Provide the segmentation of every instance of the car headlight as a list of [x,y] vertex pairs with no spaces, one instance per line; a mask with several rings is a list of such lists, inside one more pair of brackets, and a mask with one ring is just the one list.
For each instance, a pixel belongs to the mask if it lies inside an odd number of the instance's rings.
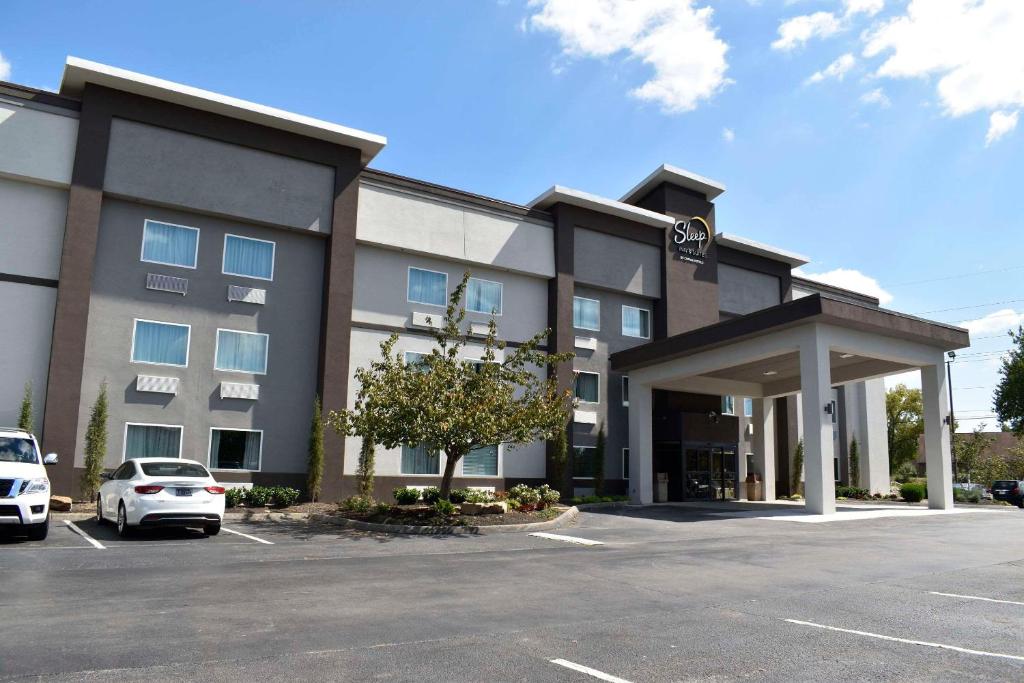
[[35,478],[27,481],[27,485],[22,489],[21,493],[26,494],[45,493],[49,491],[50,486],[47,478]]

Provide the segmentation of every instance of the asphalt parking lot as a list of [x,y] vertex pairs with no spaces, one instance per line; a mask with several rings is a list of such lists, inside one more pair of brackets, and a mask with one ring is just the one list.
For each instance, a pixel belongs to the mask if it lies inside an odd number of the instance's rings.
[[[357,532],[303,522],[262,524],[228,523],[217,538],[186,531],[154,531],[126,540],[94,522],[56,523],[42,544],[0,539],[1,608],[10,626],[0,644],[0,680],[241,680],[444,681],[925,680],[1023,680],[1024,668],[1024,512],[1016,509],[981,510],[966,514],[865,519],[809,524],[709,509],[652,508],[583,513],[577,525],[544,538],[520,533],[469,537],[399,537]],[[559,535],[595,544],[569,543]]]

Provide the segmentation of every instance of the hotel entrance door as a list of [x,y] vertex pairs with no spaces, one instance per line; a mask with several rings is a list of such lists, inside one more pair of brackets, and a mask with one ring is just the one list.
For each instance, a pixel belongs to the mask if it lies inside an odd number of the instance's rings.
[[684,498],[692,500],[731,500],[737,498],[738,484],[737,451],[736,446],[708,445],[685,445],[684,450],[683,470],[684,484]]

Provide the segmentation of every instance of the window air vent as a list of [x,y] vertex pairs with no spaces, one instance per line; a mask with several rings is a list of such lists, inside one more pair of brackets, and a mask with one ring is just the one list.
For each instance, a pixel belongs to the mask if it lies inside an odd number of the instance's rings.
[[266,289],[252,288],[234,285],[228,285],[228,301],[236,301],[261,305],[265,304],[266,294]]
[[234,399],[258,400],[260,386],[256,384],[228,382],[221,382],[220,387],[220,396],[223,400],[227,398]]
[[485,337],[487,336],[489,329],[489,323],[484,323],[474,322],[470,324],[470,333],[472,336]]
[[439,329],[443,327],[443,314],[431,314],[419,312],[412,312],[412,326]]
[[140,392],[159,393],[163,393],[176,395],[178,391],[180,379],[176,377],[138,375],[136,382],[136,391]]
[[574,410],[573,415],[573,422],[580,424],[588,424],[593,425],[597,424],[597,413],[592,411]]
[[574,346],[581,349],[596,350],[597,348],[597,339],[592,337],[584,337],[576,336],[574,342]]
[[162,291],[184,295],[187,295],[188,281],[186,278],[180,278],[161,274],[147,273],[146,288],[151,290]]

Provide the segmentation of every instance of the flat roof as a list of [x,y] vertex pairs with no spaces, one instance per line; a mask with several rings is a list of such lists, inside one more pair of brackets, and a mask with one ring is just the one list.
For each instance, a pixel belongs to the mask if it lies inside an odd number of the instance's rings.
[[532,208],[545,210],[558,203],[563,203],[617,216],[640,223],[656,227],[668,227],[675,224],[675,219],[669,216],[632,205],[598,196],[590,193],[561,186],[555,185],[526,205]]
[[787,263],[793,267],[798,267],[809,263],[808,258],[797,253],[762,243],[730,233],[718,233],[715,237],[715,243],[740,251]]
[[387,139],[383,136],[271,107],[243,100],[68,55],[66,61],[59,90],[61,95],[80,97],[87,82],[241,120],[341,145],[359,149],[364,164],[376,156],[387,143]]
[[624,195],[620,200],[621,202],[632,203],[641,199],[658,185],[665,182],[703,193],[709,202],[725,192],[726,188],[724,184],[684,169],[667,164],[662,164]]

